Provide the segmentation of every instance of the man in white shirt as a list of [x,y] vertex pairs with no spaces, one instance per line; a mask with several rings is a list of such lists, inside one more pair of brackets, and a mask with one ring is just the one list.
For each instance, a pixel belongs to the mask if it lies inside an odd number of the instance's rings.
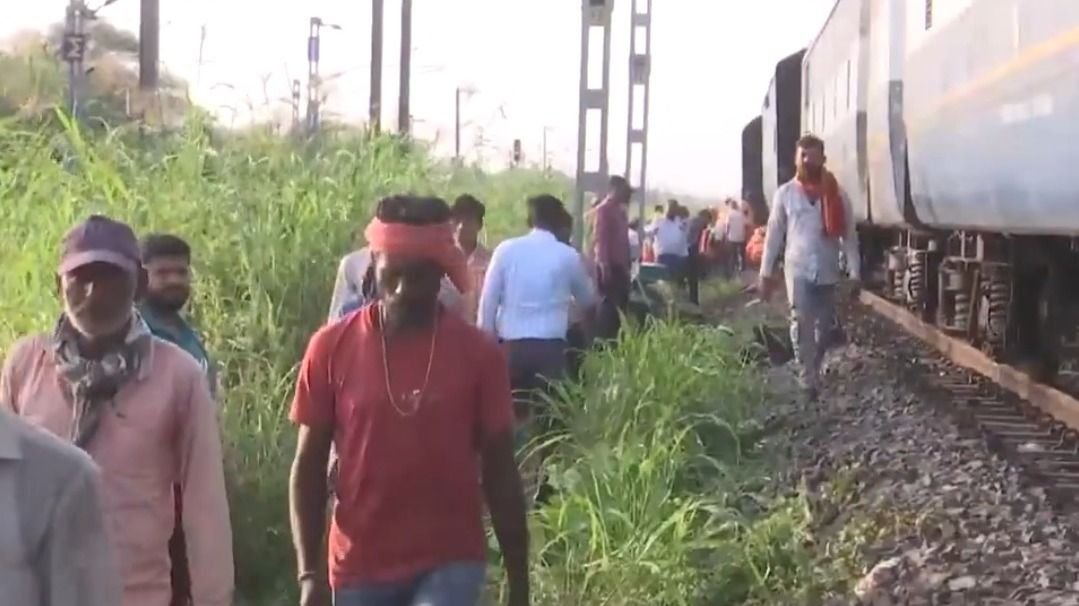
[[479,306],[478,326],[503,341],[508,352],[512,387],[518,400],[518,419],[528,418],[528,393],[545,389],[548,383],[563,378],[566,371],[567,336],[571,303],[589,308],[596,301],[593,287],[577,251],[557,239],[556,234],[564,222],[565,209],[561,201],[551,195],[541,195],[528,199],[530,233],[504,241],[494,250],[486,275]]
[[726,243],[725,255],[728,266],[736,277],[744,270],[744,257],[746,234],[746,216],[737,201],[731,199],[727,201],[728,210],[723,231],[723,236]]
[[797,143],[797,177],[778,188],[770,213],[760,273],[759,293],[766,300],[777,285],[773,274],[781,249],[785,250],[784,256],[786,287],[791,309],[791,336],[800,369],[800,379],[810,402],[818,397],[820,367],[831,331],[835,305],[835,289],[840,277],[840,251],[845,253],[850,277],[856,294],[860,273],[860,260],[855,222],[849,200],[824,166],[826,160],[823,140],[808,134]]
[[653,239],[653,245],[657,263],[665,267],[674,280],[680,282],[684,279],[686,262],[688,254],[687,226],[681,217],[678,203],[674,200],[668,200],[667,210],[664,216],[653,221],[649,228],[649,234]]

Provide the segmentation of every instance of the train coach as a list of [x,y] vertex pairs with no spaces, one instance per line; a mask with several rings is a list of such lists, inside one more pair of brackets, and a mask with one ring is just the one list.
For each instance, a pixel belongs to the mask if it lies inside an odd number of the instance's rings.
[[767,100],[762,115],[763,190],[771,197],[770,168],[793,162],[794,150],[782,144],[810,131],[825,139],[829,165],[852,200],[858,223],[866,284],[951,333],[963,336],[998,359],[1039,371],[1043,380],[1071,372],[1079,354],[1079,175],[1069,167],[1069,151],[1079,151],[1079,0],[838,0],[822,30],[800,58],[799,122],[794,126],[771,118]]

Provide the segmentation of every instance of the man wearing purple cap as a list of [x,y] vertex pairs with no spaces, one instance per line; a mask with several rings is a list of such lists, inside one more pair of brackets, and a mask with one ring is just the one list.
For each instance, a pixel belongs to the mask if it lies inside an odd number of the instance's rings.
[[172,597],[168,545],[174,522],[173,484],[182,486],[185,535],[191,575],[192,606],[231,606],[233,587],[232,544],[219,432],[207,380],[199,363],[178,347],[153,336],[133,306],[144,285],[138,242],[130,226],[96,214],[69,231],[63,241],[57,280],[64,310],[52,334],[24,338],[13,347],[0,375],[0,405],[83,448],[102,469],[107,533],[116,550],[124,586],[121,606],[169,606]]

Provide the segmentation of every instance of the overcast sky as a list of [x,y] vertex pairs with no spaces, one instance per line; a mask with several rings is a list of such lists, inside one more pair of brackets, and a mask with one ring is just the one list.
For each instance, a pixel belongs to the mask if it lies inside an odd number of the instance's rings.
[[[463,105],[463,146],[468,155],[506,160],[514,138],[521,138],[526,159],[539,162],[544,129],[548,128],[549,150],[555,167],[573,174],[576,160],[581,0],[414,0],[412,112],[417,136],[437,141],[440,153],[453,153],[454,91],[460,85],[477,90]],[[835,0],[654,0],[648,184],[689,194],[714,196],[737,192],[740,185],[740,132],[745,123],[758,112],[775,62],[810,42],[823,23]],[[194,99],[215,111],[225,123],[250,121],[249,109],[288,116],[290,82],[297,78],[306,86],[306,38],[310,16],[341,25],[342,31],[323,30],[321,74],[332,77],[327,112],[351,120],[366,120],[370,61],[370,0],[161,0],[161,57],[167,68],[191,81]],[[612,173],[625,171],[625,152],[630,0],[614,0],[609,156]],[[383,101],[383,124],[396,125],[399,52],[400,0],[386,0]],[[0,36],[62,20],[66,0],[33,0],[9,7],[0,26]],[[137,31],[139,0],[120,0],[100,13],[121,27]],[[87,0],[92,8],[104,0]],[[480,134],[486,143],[475,145]]]

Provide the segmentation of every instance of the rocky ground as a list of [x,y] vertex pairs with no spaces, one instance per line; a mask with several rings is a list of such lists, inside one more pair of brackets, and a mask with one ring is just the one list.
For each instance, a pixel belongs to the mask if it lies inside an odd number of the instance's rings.
[[[786,367],[771,369],[768,381],[782,395],[773,425],[782,428],[767,438],[789,458],[789,473],[779,481],[785,486],[800,486],[810,497],[818,546],[825,547],[841,532],[847,541],[859,532],[862,576],[851,595],[833,604],[1031,604],[1040,606],[1079,605],[1079,509],[1051,504],[1043,488],[1027,484],[1017,468],[990,452],[982,438],[963,435],[945,410],[901,372],[921,346],[868,312],[856,311],[844,322],[851,335],[850,344],[830,352],[826,363],[827,387],[821,402],[807,406],[794,396],[792,371]],[[758,320],[769,316],[776,325],[781,321],[774,306],[768,314],[754,312]],[[823,548],[820,558],[839,557]]]

